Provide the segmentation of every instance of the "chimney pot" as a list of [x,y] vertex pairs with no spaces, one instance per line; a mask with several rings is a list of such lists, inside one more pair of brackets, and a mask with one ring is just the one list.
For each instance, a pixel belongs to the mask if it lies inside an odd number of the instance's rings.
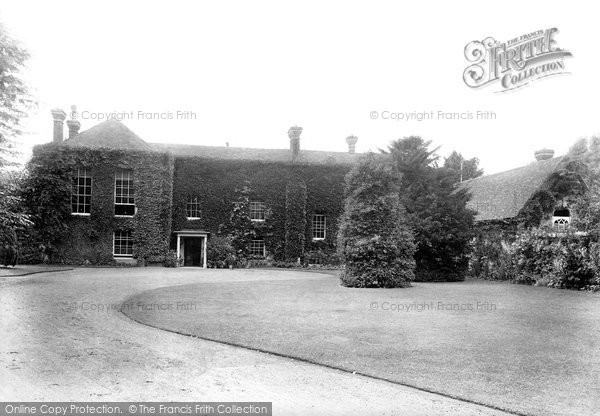
[[552,159],[554,156],[554,150],[545,148],[541,149],[534,152],[535,157],[537,161],[540,161]]
[[77,109],[76,105],[72,105],[71,108],[71,117],[66,123],[68,127],[69,131],[69,140],[73,137],[78,134],[81,124],[76,118],[78,113],[77,114]]
[[61,109],[52,109],[51,112],[53,119],[53,142],[58,143],[62,142],[64,137],[63,133],[64,121],[66,118],[66,113]]
[[354,154],[355,152],[356,142],[357,144],[358,139],[356,136],[352,135],[346,138],[346,142],[348,145],[348,151],[350,154]]
[[298,157],[300,149],[300,136],[304,128],[297,126],[292,126],[288,131],[288,136],[290,140],[290,148],[293,161]]

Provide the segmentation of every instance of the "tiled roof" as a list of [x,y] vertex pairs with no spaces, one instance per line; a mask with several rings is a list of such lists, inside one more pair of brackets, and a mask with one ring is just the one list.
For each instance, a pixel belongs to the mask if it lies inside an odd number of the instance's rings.
[[[177,157],[198,157],[210,159],[229,160],[240,160],[278,162],[291,162],[291,153],[289,149],[270,149],[191,145],[162,143],[148,143],[143,140],[118,120],[111,119],[94,126],[63,142],[65,145],[72,146],[101,147],[135,150],[170,152]],[[355,162],[360,155],[341,152],[301,150],[297,159],[297,163],[320,164],[349,165]]]
[[119,121],[112,119],[98,124],[85,131],[82,132],[70,139],[64,141],[64,145],[74,146],[97,147],[104,147],[120,149],[152,151],[152,147]]
[[[198,157],[210,159],[229,160],[249,160],[273,162],[286,162],[291,161],[291,153],[289,149],[269,149],[216,146],[187,145],[181,144],[152,143],[150,144],[156,151],[169,151],[177,157]],[[298,158],[295,160],[300,163],[315,164],[329,164],[348,165],[354,163],[360,155],[341,152],[336,152],[305,150],[301,149]]]
[[506,219],[515,217],[535,192],[542,188],[549,176],[559,168],[564,157],[559,157],[547,160],[538,161],[522,167],[499,173],[469,180],[459,184],[458,189],[465,189],[471,194],[471,198],[467,205],[469,209],[477,210],[476,221],[495,220]]

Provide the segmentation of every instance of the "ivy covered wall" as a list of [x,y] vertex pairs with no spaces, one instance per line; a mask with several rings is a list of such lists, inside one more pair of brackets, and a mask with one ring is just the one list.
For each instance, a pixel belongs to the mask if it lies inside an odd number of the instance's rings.
[[[587,192],[585,180],[589,167],[579,161],[566,159],[562,167],[548,177],[540,188],[530,198],[520,211],[516,217],[507,219],[482,221],[475,224],[475,237],[473,241],[470,265],[470,274],[476,277],[500,280],[509,280],[515,277],[511,275],[509,247],[525,230],[536,229],[541,226],[546,229],[549,233],[553,233],[551,219],[555,209],[563,207],[570,209],[572,217],[578,215],[570,206]],[[578,231],[572,228],[571,232]]]
[[[173,173],[173,157],[164,153],[110,149],[94,149],[83,147],[71,147],[52,143],[36,147],[28,167],[29,173],[23,192],[24,201],[29,212],[33,215],[34,227],[21,240],[28,261],[33,262],[45,261],[75,264],[85,263],[108,264],[113,262],[113,232],[117,230],[132,231],[134,248],[133,257],[144,262],[162,262],[168,250],[168,243],[171,233]],[[129,169],[133,171],[136,213],[133,217],[114,217],[115,171],[119,169]],[[71,182],[74,172],[79,168],[86,168],[92,177],[91,212],[89,216],[71,215]]]
[[[264,223],[255,223],[257,236],[264,237],[267,254],[278,260],[286,260],[286,229],[288,241],[304,241],[304,253],[316,250],[334,253],[338,220],[342,211],[343,203],[344,177],[350,166],[342,165],[307,165],[276,162],[218,160],[195,157],[175,159],[173,199],[173,230],[190,229],[202,229],[217,235],[225,230],[230,219],[233,205],[236,199],[235,189],[247,183],[251,190],[250,200],[265,202],[269,215]],[[314,213],[326,214],[326,238],[322,241],[312,241],[312,217]],[[188,198],[197,198],[200,205],[201,218],[197,220],[186,220],[186,205]],[[286,204],[286,195],[291,193],[300,197]],[[294,227],[286,226],[286,218],[293,219]],[[305,222],[298,221],[298,215],[301,211],[305,218]],[[304,233],[304,238],[299,238],[295,233]],[[301,200],[305,200],[305,210],[301,206]],[[306,185],[306,197],[304,193],[302,183]],[[293,251],[295,256],[299,251],[297,246]],[[291,180],[294,186],[287,187]],[[172,238],[172,248],[176,247]],[[292,249],[288,243],[288,251]]]
[[[176,249],[173,231],[187,229],[200,229],[208,231],[214,236],[227,234],[230,229],[234,203],[240,198],[235,189],[248,186],[251,200],[265,202],[267,215],[265,221],[252,223],[255,235],[264,239],[267,255],[276,260],[291,260],[315,252],[331,256],[335,251],[338,220],[343,208],[344,177],[350,167],[346,165],[312,165],[272,162],[206,159],[201,157],[174,157],[165,153],[101,148],[73,147],[60,144],[48,144],[36,147],[28,167],[29,175],[24,187],[23,196],[28,211],[33,215],[34,225],[21,239],[24,261],[36,262],[109,264],[113,262],[113,232],[117,230],[132,231],[134,247],[133,257],[145,263],[162,262],[169,249]],[[133,171],[136,213],[133,217],[114,216],[115,170],[128,169]],[[91,214],[87,216],[71,215],[71,181],[78,168],[86,168],[92,179]],[[326,239],[319,241],[312,240],[312,217],[314,213],[326,215]],[[200,206],[200,219],[187,220],[186,207],[189,198],[196,198]]]

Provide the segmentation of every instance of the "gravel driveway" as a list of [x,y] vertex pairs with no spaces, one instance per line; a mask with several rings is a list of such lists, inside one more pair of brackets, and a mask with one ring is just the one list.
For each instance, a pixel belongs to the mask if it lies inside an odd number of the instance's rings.
[[279,357],[157,330],[134,322],[118,311],[119,304],[135,293],[160,287],[202,282],[264,280],[321,279],[326,277],[315,273],[269,270],[223,270],[143,268],[101,269],[92,268],[27,276],[0,278],[0,401],[129,401],[272,401],[275,415],[311,414],[316,415],[438,415],[442,414],[481,415],[498,415],[502,412],[414,389]]

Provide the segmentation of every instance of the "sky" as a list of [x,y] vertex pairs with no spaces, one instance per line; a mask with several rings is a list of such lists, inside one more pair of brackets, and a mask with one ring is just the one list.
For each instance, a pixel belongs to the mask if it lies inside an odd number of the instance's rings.
[[[456,149],[466,157],[478,157],[486,173],[493,173],[532,163],[534,150],[547,147],[563,155],[578,138],[600,134],[598,96],[600,90],[597,15],[593,2],[536,1],[470,2],[427,2],[347,1],[343,2],[225,1],[104,1],[100,2],[3,0],[0,4],[0,19],[32,55],[23,74],[40,106],[25,123],[28,134],[22,139],[27,147],[52,140],[51,107],[67,110],[76,103],[83,131],[98,123],[104,113],[120,113],[124,123],[145,141],[243,147],[288,148],[288,127],[302,126],[301,149],[347,151],[346,136],[358,136],[357,152],[385,148],[392,140],[417,134],[439,146],[442,157]],[[503,42],[527,33],[557,27],[556,44],[574,55],[564,60],[567,74],[545,78],[508,93],[496,93],[496,87],[469,88],[462,79],[468,63],[463,52],[469,42],[491,37]],[[433,111],[436,117],[428,120],[391,120],[392,114]],[[473,114],[473,119],[438,119],[439,112]],[[477,111],[495,113],[494,119],[476,119]]]

